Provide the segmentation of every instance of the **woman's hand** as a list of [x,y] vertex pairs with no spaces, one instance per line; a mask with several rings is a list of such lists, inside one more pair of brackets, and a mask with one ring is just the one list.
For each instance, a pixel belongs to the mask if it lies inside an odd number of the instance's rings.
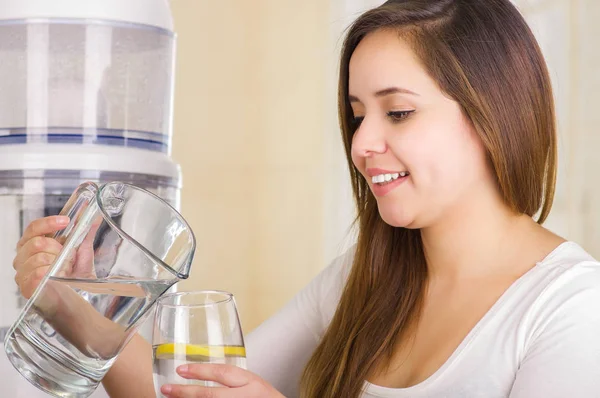
[[30,298],[33,293],[59,254],[62,249],[62,244],[53,239],[45,236],[63,229],[68,225],[69,219],[66,217],[51,216],[33,221],[26,229],[22,237],[17,245],[17,253],[13,262],[13,267],[16,271],[15,280],[22,294],[26,298]]
[[177,371],[179,375],[187,379],[194,379],[206,381],[214,381],[225,387],[205,387],[190,385],[166,385],[162,386],[161,391],[167,398],[286,398],[265,381],[256,375],[246,370],[232,365],[212,364],[191,364],[178,367]]
[[[28,225],[17,245],[17,252],[13,262],[13,267],[16,272],[15,281],[19,287],[21,293],[25,298],[29,299],[60,253],[63,247],[62,243],[48,236],[65,228],[69,222],[69,218],[65,216],[50,216],[34,220]],[[82,279],[95,279],[93,242],[103,219],[99,216],[93,221],[89,230],[81,243],[76,249],[64,262],[55,276]]]

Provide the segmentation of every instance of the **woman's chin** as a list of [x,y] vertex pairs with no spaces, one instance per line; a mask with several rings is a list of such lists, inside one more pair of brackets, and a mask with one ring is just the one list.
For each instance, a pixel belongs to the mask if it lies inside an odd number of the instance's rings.
[[397,209],[384,209],[380,207],[379,212],[382,219],[385,223],[393,227],[405,228],[412,229],[419,228],[415,224],[415,220],[413,216],[402,211],[398,211]]

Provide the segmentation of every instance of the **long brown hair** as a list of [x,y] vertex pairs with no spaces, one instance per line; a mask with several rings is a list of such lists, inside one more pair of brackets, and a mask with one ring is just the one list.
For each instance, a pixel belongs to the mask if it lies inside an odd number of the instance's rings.
[[307,365],[302,378],[302,396],[310,398],[355,398],[360,395],[366,378],[379,366],[387,364],[393,353],[394,345],[419,314],[427,279],[427,266],[419,230],[390,227],[379,216],[376,202],[365,180],[352,164],[351,151],[353,113],[348,99],[349,67],[350,58],[359,43],[366,35],[381,29],[392,29],[409,42],[429,74],[444,92],[458,103],[474,127],[485,148],[501,194],[506,202],[514,211],[532,216],[538,213],[538,222],[542,223],[548,215],[554,196],[557,152],[553,96],[549,77],[542,54],[532,33],[516,8],[507,0],[391,0],[361,15],[349,29],[342,49],[339,82],[339,115],[357,208],[358,237],[352,268],[335,314],[321,342]]

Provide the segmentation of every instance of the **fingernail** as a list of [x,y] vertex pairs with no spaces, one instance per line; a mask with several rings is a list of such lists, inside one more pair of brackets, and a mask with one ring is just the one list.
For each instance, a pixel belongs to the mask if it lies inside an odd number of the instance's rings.
[[161,388],[161,392],[164,394],[170,394],[172,390],[172,386],[170,385],[163,385]]
[[58,216],[56,219],[56,223],[59,225],[67,225],[69,222],[69,217],[65,216]]
[[180,373],[187,373],[189,369],[188,365],[182,365],[177,368],[177,371]]

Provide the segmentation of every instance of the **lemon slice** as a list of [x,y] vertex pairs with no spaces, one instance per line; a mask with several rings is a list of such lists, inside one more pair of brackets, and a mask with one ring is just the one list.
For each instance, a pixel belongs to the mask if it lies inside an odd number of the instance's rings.
[[176,356],[180,357],[184,356],[188,358],[199,357],[214,358],[237,357],[246,357],[245,347],[241,346],[217,346],[199,345],[176,343],[167,343],[155,346],[155,356],[158,358],[172,358]]

